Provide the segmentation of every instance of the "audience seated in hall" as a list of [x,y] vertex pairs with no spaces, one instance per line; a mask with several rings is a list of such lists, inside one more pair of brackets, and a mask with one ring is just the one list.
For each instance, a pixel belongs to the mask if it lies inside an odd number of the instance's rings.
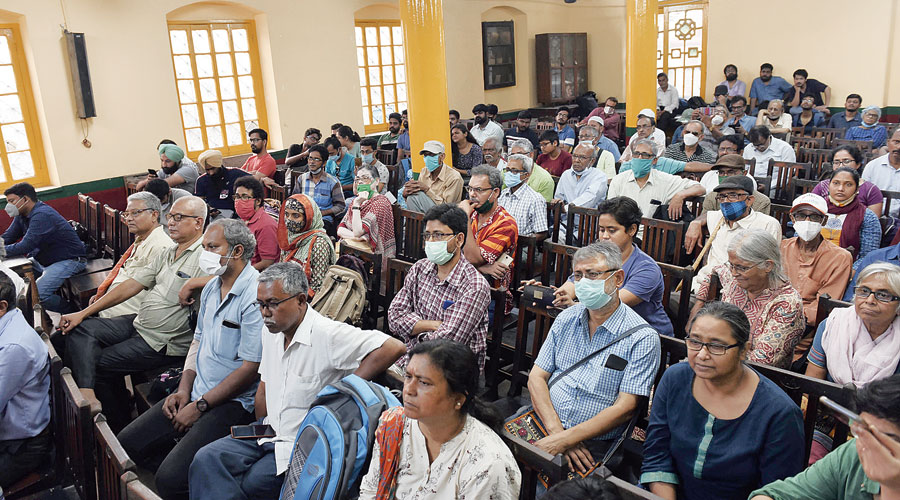
[[[175,243],[149,265],[136,270],[135,275],[81,311],[62,316],[59,326],[65,336],[65,362],[72,370],[73,378],[88,399],[94,400],[94,391],[113,430],[122,429],[130,414],[129,402],[124,375],[180,363],[188,351],[192,333],[189,323],[189,315],[195,308],[194,297],[210,279],[210,274],[220,266],[216,261],[214,270],[201,259],[203,232],[207,211],[205,203],[198,197],[186,197],[177,201],[168,215],[169,234]],[[134,296],[145,289],[149,290],[137,314],[108,318],[95,318],[91,316]]]
[[7,257],[29,257],[39,277],[35,283],[41,304],[46,311],[65,312],[66,307],[58,291],[66,279],[83,271],[86,265],[86,249],[73,227],[52,207],[38,200],[35,188],[29,183],[21,182],[12,185],[3,192],[6,198],[5,212],[13,220],[2,235]]
[[808,72],[804,69],[796,69],[793,74],[793,85],[788,89],[783,98],[784,101],[792,113],[799,107],[803,98],[809,96],[813,97],[815,109],[823,113],[829,113],[828,106],[831,96],[831,88],[827,85],[815,79],[808,78]]
[[758,191],[755,180],[748,172],[747,163],[741,155],[744,146],[738,135],[725,136],[719,141],[718,150],[718,159],[710,171],[704,174],[700,181],[701,185],[706,189],[707,194],[703,202],[703,213],[712,210],[720,210],[720,205],[716,198],[714,190],[719,183],[732,176],[743,175],[753,180],[754,186],[752,209],[769,215],[771,210],[771,201],[769,197]]
[[[860,178],[858,172],[850,167],[839,167],[830,174],[829,193],[826,199],[829,217],[824,226],[822,233],[825,239],[847,250],[852,254],[854,261],[858,261],[872,251],[879,248],[881,240],[881,227],[878,217],[863,204],[859,196],[859,186]],[[854,270],[858,270],[857,264],[853,264]]]
[[704,196],[705,190],[698,182],[659,171],[654,168],[658,160],[657,143],[647,139],[639,139],[631,143],[634,153],[634,159],[630,161],[631,170],[621,172],[614,177],[609,186],[608,197],[626,196],[635,200],[645,217],[661,218],[656,213],[660,206],[668,205],[667,215],[674,221],[681,218],[685,199],[694,196]]
[[620,160],[620,154],[619,149],[615,142],[603,135],[604,127],[603,119],[597,115],[588,119],[586,126],[595,129],[598,133],[597,138],[594,142],[595,147],[610,152],[613,156],[614,161],[617,162]]
[[325,229],[320,209],[310,196],[302,194],[294,194],[285,200],[281,208],[277,231],[278,244],[281,250],[281,262],[294,262],[299,264],[305,272],[307,279],[310,299],[320,289],[329,267],[335,263],[337,258],[334,246]]
[[396,147],[398,141],[401,133],[402,115],[395,112],[388,115],[388,131],[377,137],[376,149],[388,149],[392,147]]
[[657,144],[658,157],[666,149],[666,137],[664,132],[656,127],[655,114],[649,109],[642,109],[639,113],[636,125],[636,133],[629,138],[629,142],[622,153],[620,159],[623,163],[632,159],[633,155],[633,144],[638,139],[650,139]]
[[268,135],[265,130],[257,128],[252,130],[248,133],[248,141],[252,154],[241,167],[241,169],[251,174],[259,181],[267,186],[272,186],[276,184],[273,178],[277,168],[274,158],[267,152],[268,140]]
[[666,369],[655,391],[644,448],[641,481],[662,498],[744,500],[753,489],[802,471],[804,451],[802,411],[779,386],[744,363],[743,358],[752,350],[751,323],[739,306],[723,302],[711,302],[698,312],[686,340],[687,362],[676,363]]
[[277,239],[277,222],[264,208],[265,193],[263,185],[253,176],[245,176],[238,179],[234,185],[235,192],[234,196],[236,213],[240,220],[244,221],[252,232],[256,243],[254,252],[250,257],[251,266],[260,271],[280,260],[280,251]]
[[[757,177],[762,177],[767,175],[769,160],[789,162],[796,162],[796,155],[794,149],[786,142],[773,136],[766,125],[752,126],[747,135],[750,143],[743,151],[743,159],[748,160],[755,160],[755,167],[751,175]],[[777,179],[781,168],[775,167],[772,174],[773,179]]]
[[[426,258],[418,261],[410,269],[404,280],[404,285],[392,299],[388,311],[388,323],[391,333],[402,338],[410,350],[420,342],[440,338],[450,339],[468,346],[476,356],[479,369],[484,369],[490,288],[486,280],[465,257],[463,250],[467,234],[468,220],[464,211],[454,204],[441,204],[429,209],[424,218],[425,228],[424,234]],[[404,356],[397,360],[398,368],[405,368],[408,358]]]
[[792,118],[792,127],[802,128],[802,133],[808,135],[813,134],[814,129],[825,127],[826,123],[825,115],[820,111],[814,109],[814,98],[810,94],[802,98],[799,108],[792,108],[791,112]]
[[784,102],[780,99],[773,99],[768,102],[768,106],[760,111],[756,121],[757,126],[762,125],[766,126],[772,134],[776,135],[786,141],[790,141],[790,136],[792,129],[794,120],[792,115],[784,112]]
[[358,175],[360,167],[367,166],[375,169],[377,175],[374,179],[378,181],[380,188],[376,193],[385,195],[392,204],[396,199],[393,194],[389,192],[387,188],[390,178],[390,172],[386,166],[376,157],[377,141],[372,137],[365,137],[360,142],[360,163],[355,169],[355,175]]
[[410,210],[423,213],[436,204],[447,203],[458,203],[462,198],[463,183],[462,176],[450,166],[444,163],[445,155],[445,147],[440,141],[428,140],[419,154],[424,157],[425,168],[420,172],[417,180],[408,180],[403,187],[403,195]]
[[745,82],[738,79],[738,68],[733,64],[727,64],[723,70],[726,79],[717,85],[725,85],[729,93],[727,93],[728,97],[745,96],[747,92]]
[[212,273],[216,276],[204,287],[199,300],[199,317],[177,390],[134,420],[117,436],[129,457],[156,474],[156,491],[166,500],[188,498],[188,470],[196,452],[204,446],[228,434],[231,426],[248,424],[253,421],[254,398],[261,355],[260,338],[263,320],[256,302],[259,271],[250,265],[251,256],[255,255],[256,240],[250,229],[237,219],[223,219],[211,223],[204,236],[203,259],[219,267]]
[[856,438],[843,444],[807,469],[792,477],[773,482],[751,493],[750,500],[806,500],[813,491],[817,500],[863,500],[900,498],[900,374],[870,383],[854,395],[856,412],[860,414],[866,425],[855,423],[850,427]]
[[[130,233],[135,235],[135,241],[124,253],[97,289],[96,293],[91,297],[90,302],[95,302],[124,282],[136,276],[144,268],[152,265],[159,257],[175,244],[158,222],[158,214],[161,210],[159,199],[151,193],[139,192],[128,196],[126,210],[121,213]],[[136,295],[99,313],[100,318],[112,318],[120,316],[138,314],[148,291],[143,289]]]
[[493,288],[506,287],[506,303],[502,313],[508,315],[514,306],[510,286],[514,261],[505,262],[503,256],[514,258],[518,236],[518,228],[516,220],[498,203],[502,184],[500,171],[492,167],[482,165],[472,170],[471,178],[467,187],[468,199],[460,201],[458,205],[466,214],[469,220],[463,251],[467,260],[488,279]]
[[50,373],[48,348],[34,329],[30,327],[22,313],[16,306],[17,296],[15,285],[6,274],[0,273],[0,490],[9,488],[25,475],[52,461],[53,438],[49,426],[51,417],[49,393],[50,385]]
[[405,346],[399,341],[375,330],[362,330],[347,324],[333,321],[321,315],[308,305],[306,273],[297,263],[278,263],[269,267],[258,276],[257,300],[267,331],[261,333],[260,381],[254,401],[257,423],[271,425],[276,438],[241,440],[226,436],[203,447],[196,454],[189,471],[190,497],[196,500],[219,500],[225,498],[276,498],[282,486],[298,429],[312,402],[321,389],[352,373],[368,380],[382,373],[398,358],[405,353]]
[[760,67],[759,77],[755,78],[752,82],[749,95],[751,110],[763,109],[767,107],[767,103],[774,99],[782,99],[787,91],[791,88],[791,84],[779,76],[773,76],[773,66],[769,63],[763,63]]
[[589,208],[596,208],[599,203],[607,197],[608,185],[607,177],[600,169],[590,167],[593,157],[593,146],[580,142],[573,151],[573,165],[571,169],[565,171],[559,180],[552,203],[560,205],[564,215],[570,206],[575,206]]
[[[533,162],[532,172],[529,176],[526,184],[543,197],[548,202],[553,199],[556,185],[550,172],[539,165]],[[520,139],[513,142],[509,147],[509,155],[522,154],[534,160],[535,156],[533,147],[529,141],[525,139]],[[505,172],[506,164],[505,159],[500,162],[494,162],[503,166],[498,168],[501,172]],[[485,163],[495,167],[499,166],[487,161],[487,155],[485,155]],[[487,139],[486,144],[490,143],[491,139]],[[503,184],[504,190],[507,186]]]
[[861,123],[859,125],[850,127],[846,132],[844,138],[848,140],[867,141],[871,141],[873,150],[877,154],[883,154],[888,151],[885,147],[887,138],[887,129],[878,123],[881,117],[881,108],[877,106],[869,106],[863,110]]
[[363,500],[416,498],[426,490],[429,499],[446,500],[466,498],[511,500],[519,497],[521,473],[510,449],[499,436],[502,423],[501,416],[493,406],[479,399],[479,381],[475,355],[463,344],[441,339],[422,342],[411,350],[403,391],[403,406],[390,409],[383,413],[380,419],[368,471],[361,481],[359,498]]
[[848,251],[823,238],[822,229],[825,221],[828,217],[826,201],[821,197],[810,192],[799,196],[793,201],[790,216],[796,236],[792,238],[782,240],[780,246],[782,257],[782,264],[791,284],[801,294],[806,323],[814,326],[816,322],[819,296],[826,294],[834,298],[842,297],[851,274],[852,256]]
[[704,126],[702,122],[698,120],[691,120],[683,127],[683,142],[674,142],[664,150],[662,157],[687,162],[700,162],[710,164],[714,164],[717,157],[716,151],[708,149],[700,143],[704,138]]
[[596,128],[587,126],[582,126],[579,130],[579,136],[578,145],[590,146],[592,153],[592,159],[589,166],[598,170],[604,174],[608,180],[612,179],[615,175],[616,171],[615,159],[611,152],[602,148],[598,144],[600,131]]
[[159,216],[159,222],[162,226],[168,235],[168,227],[166,221],[166,216],[169,212],[175,201],[183,197],[192,196],[192,193],[179,188],[171,188],[163,179],[150,179],[143,188],[143,191],[149,192],[153,194],[160,200],[161,206],[161,210]]
[[543,197],[527,185],[527,180],[531,176],[534,165],[532,158],[522,154],[514,154],[509,157],[504,174],[504,187],[496,203],[508,212],[516,222],[519,235],[536,237],[540,241],[547,237],[548,230],[546,202]]
[[190,193],[194,193],[198,178],[202,173],[201,168],[195,163],[185,156],[184,150],[171,141],[165,140],[158,145],[158,155],[160,159],[161,168],[137,184],[137,190],[143,189],[147,182],[154,178],[162,179],[172,188],[184,189]]
[[[304,195],[314,202],[319,210],[323,226],[328,235],[336,236],[336,223],[335,219],[342,216],[346,208],[344,194],[341,183],[336,177],[326,172],[324,163],[328,157],[328,151],[325,146],[316,145],[310,148],[308,160],[309,171],[302,174],[296,178],[292,193]],[[285,250],[284,245],[281,250]]]
[[[624,281],[621,252],[612,241],[601,241],[579,249],[574,256],[575,294],[579,302],[562,311],[555,320],[536,358],[528,379],[528,389],[533,406],[549,435],[534,444],[549,454],[565,453],[572,470],[587,472],[602,458],[609,447],[623,432],[630,417],[640,407],[640,398],[649,396],[660,358],[660,343],[658,334],[633,310],[620,300],[618,292]],[[625,333],[630,333],[564,376],[558,375]]]
[[337,229],[337,235],[342,244],[362,249],[381,256],[383,265],[382,269],[386,269],[388,259],[396,257],[396,245],[393,213],[390,200],[384,195],[380,194],[381,183],[374,168],[370,166],[363,166],[358,169],[353,189],[355,196]]
[[304,133],[304,138],[302,144],[291,144],[286,153],[285,165],[291,168],[292,171],[299,173],[308,171],[308,164],[307,159],[312,146],[319,144],[322,138],[322,134],[320,130],[316,128],[308,128]]
[[553,175],[559,177],[565,171],[572,167],[572,156],[564,148],[560,143],[560,138],[557,132],[551,130],[547,130],[540,135],[539,142],[541,153],[537,159],[537,164],[541,166]]
[[[839,146],[833,149],[832,154],[832,164],[834,169],[843,167],[850,168],[859,172],[864,163],[864,155],[856,145],[848,144]],[[857,192],[857,197],[859,201],[876,215],[880,217],[882,214],[883,202],[884,197],[879,188],[871,182],[862,179]],[[812,189],[812,193],[816,194],[826,199],[829,195],[831,179],[824,179]]]
[[504,133],[504,147],[508,148],[512,140],[519,139],[526,139],[530,141],[533,147],[538,147],[538,136],[535,130],[531,128],[533,117],[529,111],[524,110],[519,112],[514,126],[507,129]]
[[[862,174],[862,179],[870,182],[882,190],[896,191],[900,191],[900,177],[895,174],[900,165],[900,128],[897,128],[887,141],[887,153],[879,157],[874,159],[866,164]],[[900,203],[894,203],[889,213],[883,213],[883,215],[890,215],[897,218],[900,213]]]
[[[805,325],[802,300],[799,293],[792,286],[783,270],[779,248],[779,240],[763,229],[746,229],[731,240],[728,246],[728,262],[714,268],[722,285],[721,300],[739,306],[747,315],[751,325],[750,344],[746,360],[787,369],[791,362],[793,351],[804,331]],[[703,281],[696,295],[697,301],[691,312],[689,327],[704,304],[716,300],[709,293],[710,279],[708,275]]]
[[451,151],[454,168],[462,175],[468,176],[471,169],[483,163],[483,153],[481,148],[464,123],[458,123],[451,127]]
[[571,152],[575,144],[576,134],[574,127],[568,124],[570,113],[569,108],[564,106],[558,108],[554,119],[553,126],[550,130],[557,133],[560,148],[567,152]]
[[340,183],[344,198],[349,198],[351,195],[355,169],[356,157],[348,152],[348,151],[342,144],[342,140],[337,136],[333,136],[325,139],[323,143],[327,151],[328,156],[325,165],[325,172],[329,175],[335,177]]
[[619,124],[622,118],[620,114],[617,112],[616,107],[619,103],[618,99],[611,96],[606,99],[603,106],[599,106],[590,112],[578,125],[585,125],[592,117],[596,116],[602,119],[603,129],[603,135],[613,141],[619,141]]
[[[701,267],[694,279],[692,288],[695,292],[706,277],[718,266],[727,262],[731,242],[745,229],[760,229],[771,235],[777,241],[781,241],[781,225],[775,218],[753,209],[756,193],[753,180],[743,175],[733,175],[725,178],[707,198],[714,197],[721,207],[717,210],[707,211],[688,225],[685,235],[685,250],[691,252],[696,245],[702,247],[702,226],[707,225],[711,240],[705,266]],[[733,165],[740,159],[735,155],[726,155],[721,161]]]
[[195,195],[205,201],[210,211],[210,220],[221,218],[232,218],[234,214],[234,182],[239,178],[250,174],[238,168],[229,168],[224,166],[222,153],[218,150],[211,149],[202,153],[198,158],[198,162],[206,173],[197,180]]
[[498,141],[498,145],[501,149],[506,147],[504,137],[505,135],[503,129],[495,122],[488,117],[487,113],[488,109],[485,104],[478,104],[471,109],[474,116],[475,125],[470,131],[480,146],[483,146],[485,141],[489,137],[493,137]]
[[848,95],[845,101],[845,110],[834,114],[829,121],[828,128],[839,128],[848,129],[855,126],[859,126],[862,122],[860,110],[862,101],[862,97],[858,94],[853,93]]

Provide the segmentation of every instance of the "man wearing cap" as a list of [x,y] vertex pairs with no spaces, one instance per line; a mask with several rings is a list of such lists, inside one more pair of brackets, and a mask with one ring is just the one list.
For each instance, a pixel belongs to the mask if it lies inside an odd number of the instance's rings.
[[632,144],[635,140],[640,139],[648,138],[657,144],[657,151],[662,154],[666,147],[666,137],[664,132],[656,127],[655,114],[648,107],[639,112],[636,127],[636,133],[630,139],[629,143],[625,148],[621,155],[620,161],[625,162],[632,159]]
[[588,126],[598,131],[598,138],[594,144],[596,148],[602,149],[608,151],[612,154],[614,161],[618,162],[620,158],[620,154],[618,146],[611,140],[603,135],[604,129],[604,122],[602,118],[598,116],[589,118],[587,125]]
[[[156,172],[156,177],[165,180],[170,187],[183,189],[192,194],[195,190],[196,183],[200,174],[200,170],[198,165],[185,156],[184,150],[174,144],[160,144],[158,151],[162,168]],[[142,190],[150,178],[143,180],[136,185],[137,190]]]
[[[753,179],[746,171],[746,161],[738,154],[721,154],[712,169],[701,178],[700,183],[706,190],[708,194],[712,194],[715,187],[726,178],[737,175],[743,175]],[[765,194],[761,193],[758,190],[754,192],[754,201],[751,208],[756,211],[769,214],[771,209],[771,201]],[[705,197],[703,205],[703,211],[719,210],[720,206],[714,195]]]
[[251,174],[239,168],[228,168],[223,166],[223,156],[219,150],[212,149],[202,152],[197,160],[206,173],[197,180],[195,195],[205,200],[210,209],[210,216],[212,220],[222,217],[227,218],[233,218],[234,212],[234,204],[233,200],[234,190],[233,184],[238,178]]
[[828,216],[827,202],[819,195],[807,193],[798,197],[793,201],[790,215],[797,237],[781,240],[782,265],[792,285],[801,295],[807,325],[816,326],[818,297],[825,293],[834,298],[843,296],[850,278],[853,260],[851,253],[823,238],[821,231]]
[[716,161],[716,153],[702,146],[700,142],[704,137],[704,126],[702,122],[698,120],[690,120],[683,126],[683,141],[674,143],[667,147],[662,157],[687,162],[699,162],[713,165]]
[[482,146],[488,137],[492,137],[496,138],[501,148],[505,147],[504,132],[500,125],[489,119],[487,113],[488,109],[485,104],[478,104],[472,108],[476,125],[469,130],[480,146]]
[[463,181],[461,175],[454,169],[444,164],[445,148],[441,142],[434,140],[428,140],[419,154],[424,157],[425,167],[419,174],[418,180],[410,180],[404,185],[403,194],[406,203],[410,210],[424,213],[434,205],[444,203],[458,203],[462,198]]
[[761,229],[767,231],[777,240],[781,240],[781,225],[777,220],[770,216],[752,210],[753,196],[755,189],[753,180],[743,175],[727,177],[714,190],[715,196],[721,205],[721,209],[707,213],[707,221],[709,225],[712,240],[707,257],[707,264],[700,269],[693,282],[693,291],[696,292],[700,285],[716,266],[723,264],[728,261],[728,247],[731,241],[741,231],[747,229]]
[[537,133],[531,128],[532,116],[526,109],[518,113],[515,126],[510,128],[505,131],[504,140],[504,146],[508,148],[511,141],[517,139],[521,138],[529,140],[535,148],[538,146],[539,140]]

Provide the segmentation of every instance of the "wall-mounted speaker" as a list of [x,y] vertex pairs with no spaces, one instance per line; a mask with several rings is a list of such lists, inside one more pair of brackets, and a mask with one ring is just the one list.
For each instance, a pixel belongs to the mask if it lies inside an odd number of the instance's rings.
[[83,118],[96,117],[96,112],[89,70],[84,33],[76,33],[65,31],[64,33],[66,40],[69,62],[69,67],[73,85],[78,117]]

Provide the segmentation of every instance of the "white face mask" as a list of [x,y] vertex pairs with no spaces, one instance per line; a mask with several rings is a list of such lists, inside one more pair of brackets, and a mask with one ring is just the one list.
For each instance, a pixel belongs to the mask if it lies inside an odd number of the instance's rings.
[[604,112],[607,114],[611,114],[613,112],[613,108],[609,106],[605,106],[604,108]]
[[823,224],[806,220],[804,221],[799,221],[794,223],[794,229],[798,237],[807,242],[809,242],[816,238],[820,233],[823,227]]
[[217,276],[221,276],[225,271],[227,267],[227,264],[221,264],[221,258],[230,259],[234,257],[230,256],[223,256],[213,252],[203,249],[200,254],[198,264],[201,270],[208,275]]
[[683,137],[683,140],[686,146],[693,146],[697,144],[699,141],[699,137],[695,135],[686,133]]
[[720,115],[716,115],[711,119],[711,123],[716,126],[721,124],[724,122],[724,118]]

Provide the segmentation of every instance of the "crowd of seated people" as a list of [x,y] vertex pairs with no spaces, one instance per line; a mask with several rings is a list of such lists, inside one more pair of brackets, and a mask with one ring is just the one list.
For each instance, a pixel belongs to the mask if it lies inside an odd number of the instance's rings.
[[[493,105],[477,104],[472,122],[450,111],[449,153],[442,137],[428,137],[420,151],[411,151],[406,113],[389,115],[387,133],[365,137],[337,122],[328,137],[312,127],[286,156],[283,179],[261,128],[247,133],[251,154],[241,167],[229,167],[219,150],[205,151],[193,163],[172,140],[157,146],[161,168],[139,183],[122,214],[134,239],[84,309],[73,313],[57,291],[68,278],[83,271],[86,253],[76,233],[29,185],[17,184],[5,192],[13,222],[4,234],[8,256],[33,255],[44,270],[37,283],[41,302],[62,313],[55,341],[83,394],[104,413],[132,460],[155,475],[155,490],[164,498],[277,498],[298,427],[319,389],[353,372],[367,379],[387,372],[403,385],[403,406],[383,414],[369,471],[362,471],[361,498],[407,498],[426,486],[439,497],[517,498],[522,481],[516,459],[500,437],[504,416],[481,398],[493,317],[514,315],[518,237],[549,238],[575,206],[596,211],[597,241],[586,241],[575,252],[554,299],[558,312],[527,373],[527,400],[548,432],[536,448],[564,456],[572,471],[588,472],[629,429],[627,424],[652,396],[639,483],[662,498],[804,498],[804,488],[836,483],[841,476],[889,494],[900,481],[884,464],[900,463],[893,412],[898,396],[882,386],[900,371],[900,240],[882,234],[883,216],[897,216],[898,205],[886,209],[881,189],[900,188],[892,173],[900,163],[900,131],[889,135],[877,107],[861,108],[862,98],[848,95],[845,111],[829,116],[829,88],[798,69],[792,86],[764,65],[748,90],[730,64],[708,110],[683,113],[681,98],[665,74],[658,75],[658,111],[640,110],[635,134],[621,147],[615,98],[610,98],[579,123],[564,106],[540,129],[526,110],[504,131]],[[376,255],[384,270],[398,254],[396,243],[409,229],[394,215],[398,206],[423,215],[423,253],[385,304],[384,333],[330,321],[310,306],[344,245]],[[17,316],[4,275],[0,275],[0,362],[15,352],[15,382],[0,372],[0,420],[28,419],[0,429],[0,464],[19,453],[48,454],[46,405],[32,396],[46,387],[46,347],[4,333]],[[819,429],[813,451],[815,465],[805,470],[801,409],[774,383],[745,361],[803,372],[813,378],[857,386],[865,426],[854,426],[858,440],[835,444]],[[785,194],[760,187],[770,161],[796,161],[790,134],[810,135],[827,123],[848,129],[844,138],[872,142],[873,159],[852,143],[832,149],[831,167],[809,193]],[[683,250],[696,260],[690,311],[679,332],[663,268],[642,248],[643,217],[684,222]],[[169,367],[184,368],[177,389],[136,418],[124,377]],[[663,337],[686,336],[687,361],[667,368],[656,386]],[[232,439],[229,427],[253,422],[269,424],[276,437],[262,441]],[[18,467],[0,472],[1,488],[40,463],[22,458]],[[852,301],[851,307],[836,307],[820,322],[819,302],[825,296]],[[285,198],[273,209],[269,199],[274,188],[284,189]],[[606,465],[615,472],[623,456],[620,451]],[[380,153],[395,151],[396,164],[389,166]],[[556,229],[547,209],[563,213]]]

